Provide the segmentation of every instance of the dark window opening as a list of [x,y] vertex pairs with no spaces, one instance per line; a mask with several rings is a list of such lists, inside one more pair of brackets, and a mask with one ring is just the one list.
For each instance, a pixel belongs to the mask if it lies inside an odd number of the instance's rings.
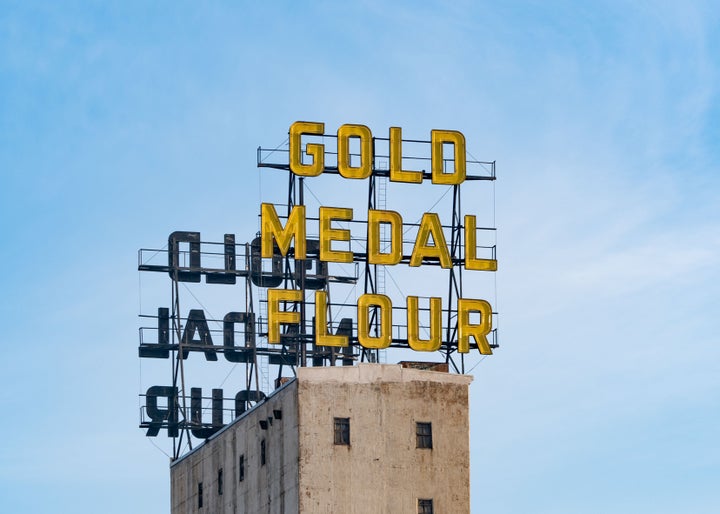
[[203,506],[203,483],[199,481],[198,486],[198,508],[202,508]]
[[432,439],[432,426],[430,422],[416,422],[416,448],[426,448],[431,449],[433,448]]
[[245,475],[245,463],[244,454],[239,457],[239,469],[238,467],[239,480],[240,482],[244,481]]
[[260,457],[261,463],[264,466],[266,463],[266,443],[265,439],[261,439],[261,453]]
[[218,471],[217,486],[218,491],[218,495],[222,495],[223,493],[223,470],[221,467]]
[[350,445],[350,418],[339,418],[335,417],[334,420],[334,445]]
[[418,499],[418,514],[433,514],[434,510],[433,509],[433,499]]

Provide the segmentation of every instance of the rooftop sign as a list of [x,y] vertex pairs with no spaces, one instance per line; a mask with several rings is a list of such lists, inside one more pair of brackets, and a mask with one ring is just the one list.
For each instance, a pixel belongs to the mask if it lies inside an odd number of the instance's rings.
[[[482,226],[475,212],[462,213],[460,187],[465,182],[495,180],[494,163],[468,159],[464,134],[451,130],[431,130],[429,140],[403,140],[401,128],[391,127],[387,138],[375,137],[365,125],[344,124],[333,134],[325,134],[325,123],[297,121],[290,126],[287,150],[258,150],[258,166],[288,171],[288,201],[282,205],[262,202],[259,207],[260,231],[249,243],[237,244],[234,234],[226,234],[222,243],[202,242],[199,232],[173,232],[168,239],[166,264],[153,261],[158,251],[140,250],[139,270],[168,272],[173,285],[172,307],[158,307],[155,326],[141,329],[140,358],[171,359],[174,385],[149,387],[146,392],[141,424],[152,437],[165,428],[173,438],[185,427],[197,437],[206,437],[223,425],[223,392],[213,388],[211,423],[202,422],[202,396],[199,388],[191,388],[191,410],[186,411],[183,363],[192,353],[203,354],[206,362],[217,362],[221,353],[227,362],[246,364],[246,387],[235,394],[233,417],[266,395],[258,380],[258,368],[283,367],[335,365],[377,360],[380,351],[398,348],[418,352],[441,352],[454,371],[465,372],[464,355],[473,352],[489,356],[495,344],[492,306],[486,298],[463,294],[463,272],[491,273],[497,271],[493,227]],[[232,307],[221,320],[211,319],[203,308],[180,312],[178,283],[200,283],[204,275],[205,284],[245,284],[245,308]],[[443,188],[452,198],[451,218],[445,225],[439,212],[428,211],[408,220],[404,210],[417,187]],[[337,175],[340,183],[334,189],[332,205],[309,206],[304,200],[306,184],[327,175]],[[382,289],[386,272],[391,277],[400,269],[414,284],[427,282],[427,291],[392,296]],[[394,209],[388,209],[381,195],[388,179],[391,187],[407,189]],[[352,303],[331,301],[330,289],[348,291],[347,300],[362,282],[363,288]],[[344,203],[342,191],[367,191],[367,208],[357,209],[357,193],[350,193],[352,202]],[[428,273],[429,268],[448,273],[440,290]],[[150,332],[158,333],[149,342],[144,335]],[[255,388],[250,385],[254,366]],[[412,147],[413,156],[402,153]],[[167,407],[158,407],[159,397]],[[285,153],[286,159],[272,160]]]

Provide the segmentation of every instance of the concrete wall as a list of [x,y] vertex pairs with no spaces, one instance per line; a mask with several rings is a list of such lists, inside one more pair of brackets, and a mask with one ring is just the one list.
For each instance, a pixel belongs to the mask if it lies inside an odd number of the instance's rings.
[[[405,368],[395,365],[361,364],[350,367],[299,368],[298,377],[171,466],[172,514],[205,513],[381,514],[416,513],[418,498],[432,498],[436,514],[469,513],[469,442],[468,387],[472,377]],[[334,444],[334,417],[350,418],[350,446]],[[432,422],[433,449],[420,449],[416,446],[416,422]],[[240,454],[245,454],[245,480],[238,480],[238,463]],[[263,467],[260,462],[260,440],[266,440],[267,461]],[[218,495],[217,478],[220,467],[224,477],[224,495]],[[203,508],[198,510],[197,483],[203,482]],[[273,418],[273,423],[263,430],[259,421]],[[274,419],[273,410],[282,411],[282,420]]]
[[[240,513],[298,514],[298,431],[297,384],[294,380],[188,454],[171,465],[171,514],[207,513],[211,514]],[[245,481],[239,482],[239,455],[245,455]],[[266,465],[260,465],[260,445],[264,438],[266,443]],[[203,482],[203,508],[198,508],[198,482]],[[223,495],[218,495],[218,471],[223,468]],[[266,429],[261,429],[260,420],[273,419]],[[274,410],[281,411],[282,419],[275,419]]]
[[[469,492],[469,442],[468,387],[473,377],[402,368],[395,365],[361,364],[353,367],[299,368],[298,373],[300,472],[300,513],[328,513],[416,513],[418,498],[433,498],[435,512],[443,514],[468,513],[470,509]],[[333,437],[334,417],[350,417],[350,446],[335,445]],[[432,422],[433,449],[416,449],[416,422]]]

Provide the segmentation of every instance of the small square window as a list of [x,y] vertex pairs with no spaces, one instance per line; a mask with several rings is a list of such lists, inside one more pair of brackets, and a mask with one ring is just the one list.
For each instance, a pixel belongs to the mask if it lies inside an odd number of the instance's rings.
[[218,471],[217,484],[218,495],[222,495],[223,493],[223,470],[221,467]]
[[265,439],[261,439],[261,454],[260,456],[261,464],[263,467],[266,463],[266,443]]
[[432,439],[432,426],[430,422],[416,422],[416,448],[424,448],[431,449],[433,448]]
[[202,508],[203,506],[203,483],[199,481],[198,486],[198,508]]
[[239,460],[238,473],[240,482],[244,481],[245,475],[245,461],[244,454],[239,456]]
[[433,514],[434,510],[433,509],[433,499],[418,499],[418,514]]
[[350,418],[340,418],[336,417],[334,420],[334,445],[350,445]]

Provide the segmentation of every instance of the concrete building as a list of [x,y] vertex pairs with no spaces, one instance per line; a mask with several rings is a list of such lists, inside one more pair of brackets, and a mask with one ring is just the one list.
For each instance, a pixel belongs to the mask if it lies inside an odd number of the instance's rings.
[[171,465],[172,514],[201,513],[360,513],[364,514],[429,513],[457,514],[470,512],[468,387],[473,377],[404,367],[400,365],[360,364],[356,366],[299,368],[295,379],[289,381],[260,403]]

